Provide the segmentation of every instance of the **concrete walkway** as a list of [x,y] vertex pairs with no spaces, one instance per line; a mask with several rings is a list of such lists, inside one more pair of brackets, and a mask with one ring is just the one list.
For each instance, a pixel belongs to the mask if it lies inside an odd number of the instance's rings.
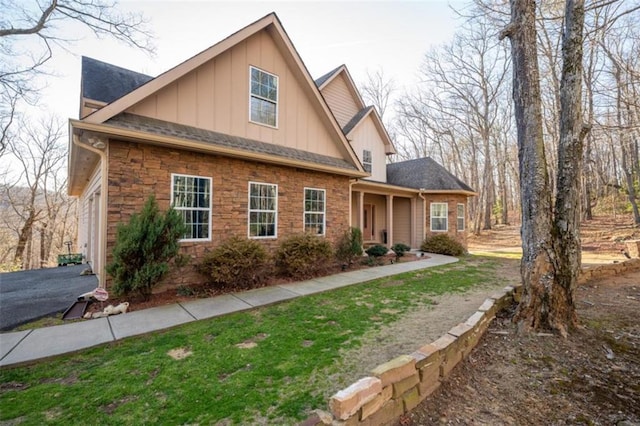
[[455,262],[459,259],[448,256],[429,254],[429,258],[416,261],[364,269],[323,277],[306,281],[261,288],[252,290],[147,309],[114,316],[31,330],[0,334],[0,367],[22,363],[72,352],[132,336],[144,334],[173,327],[195,321],[246,310],[316,293],[327,291],[393,275]]

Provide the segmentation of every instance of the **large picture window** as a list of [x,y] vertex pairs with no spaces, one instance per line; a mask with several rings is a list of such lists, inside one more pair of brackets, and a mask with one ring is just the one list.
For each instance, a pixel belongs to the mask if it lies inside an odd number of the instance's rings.
[[180,213],[187,228],[186,232],[183,236],[183,240],[211,240],[211,205],[212,201],[211,192],[212,183],[211,178],[195,176],[172,174],[171,204]]
[[325,235],[325,189],[304,188],[304,230],[315,235]]
[[431,203],[430,205],[431,227],[431,231],[448,231],[448,203]]
[[277,237],[277,185],[249,182],[249,237],[254,238],[272,238]]
[[274,127],[277,127],[278,77],[254,67],[250,67],[250,121]]
[[465,229],[465,205],[460,203],[458,204],[457,205],[457,231],[464,231]]

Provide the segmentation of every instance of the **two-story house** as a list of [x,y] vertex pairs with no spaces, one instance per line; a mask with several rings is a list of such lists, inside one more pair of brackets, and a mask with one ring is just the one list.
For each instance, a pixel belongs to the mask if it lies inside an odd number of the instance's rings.
[[[139,212],[146,199],[153,193],[162,209],[172,205],[181,213],[188,228],[180,247],[197,262],[204,252],[233,235],[260,240],[272,248],[284,237],[308,231],[335,242],[349,226],[361,227],[366,243],[404,243],[416,248],[429,232],[447,232],[465,242],[466,199],[475,192],[429,158],[386,165],[386,156],[396,151],[375,109],[365,105],[345,66],[341,66],[314,82],[276,15],[271,13],[155,78],[86,57],[82,59],[80,119],[70,119],[69,174],[69,194],[79,197],[80,210],[78,244],[104,286],[104,268],[114,244],[117,224],[128,220],[132,213]],[[195,275],[182,274],[182,281],[198,280]]]

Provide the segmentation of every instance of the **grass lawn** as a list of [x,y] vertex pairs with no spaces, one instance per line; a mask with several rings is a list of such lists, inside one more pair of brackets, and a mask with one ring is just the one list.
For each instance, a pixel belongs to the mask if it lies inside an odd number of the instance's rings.
[[[399,319],[411,310],[430,303],[430,296],[451,292],[459,292],[495,281],[495,268],[500,259],[470,257],[455,264],[399,275],[250,311],[193,323],[159,333],[126,339],[107,345],[25,367],[0,370],[0,420],[23,425],[58,424],[214,424],[223,420],[225,424],[295,424],[306,417],[310,409],[326,407],[329,396],[349,383],[329,383],[327,376],[334,373],[340,364],[340,350],[358,347],[363,336]],[[177,360],[168,354],[174,349],[188,356]]]

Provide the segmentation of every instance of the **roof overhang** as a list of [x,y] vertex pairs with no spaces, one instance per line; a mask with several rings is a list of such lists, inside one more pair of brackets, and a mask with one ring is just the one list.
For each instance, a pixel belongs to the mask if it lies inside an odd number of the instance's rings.
[[362,190],[370,193],[374,193],[382,195],[397,194],[401,194],[403,193],[409,195],[424,194],[422,195],[431,194],[449,194],[469,196],[475,196],[478,194],[472,191],[458,190],[441,190],[419,189],[406,187],[362,179],[353,180],[353,190]]
[[90,123],[84,121],[71,119],[70,122],[72,138],[77,138],[79,149],[96,150],[92,145],[98,141],[104,141],[108,143],[109,138],[170,148],[243,159],[253,161],[299,168],[323,172],[355,178],[370,176],[368,173],[353,169],[348,169],[282,157],[276,155],[247,151],[166,135],[145,132],[128,129],[106,124]]

